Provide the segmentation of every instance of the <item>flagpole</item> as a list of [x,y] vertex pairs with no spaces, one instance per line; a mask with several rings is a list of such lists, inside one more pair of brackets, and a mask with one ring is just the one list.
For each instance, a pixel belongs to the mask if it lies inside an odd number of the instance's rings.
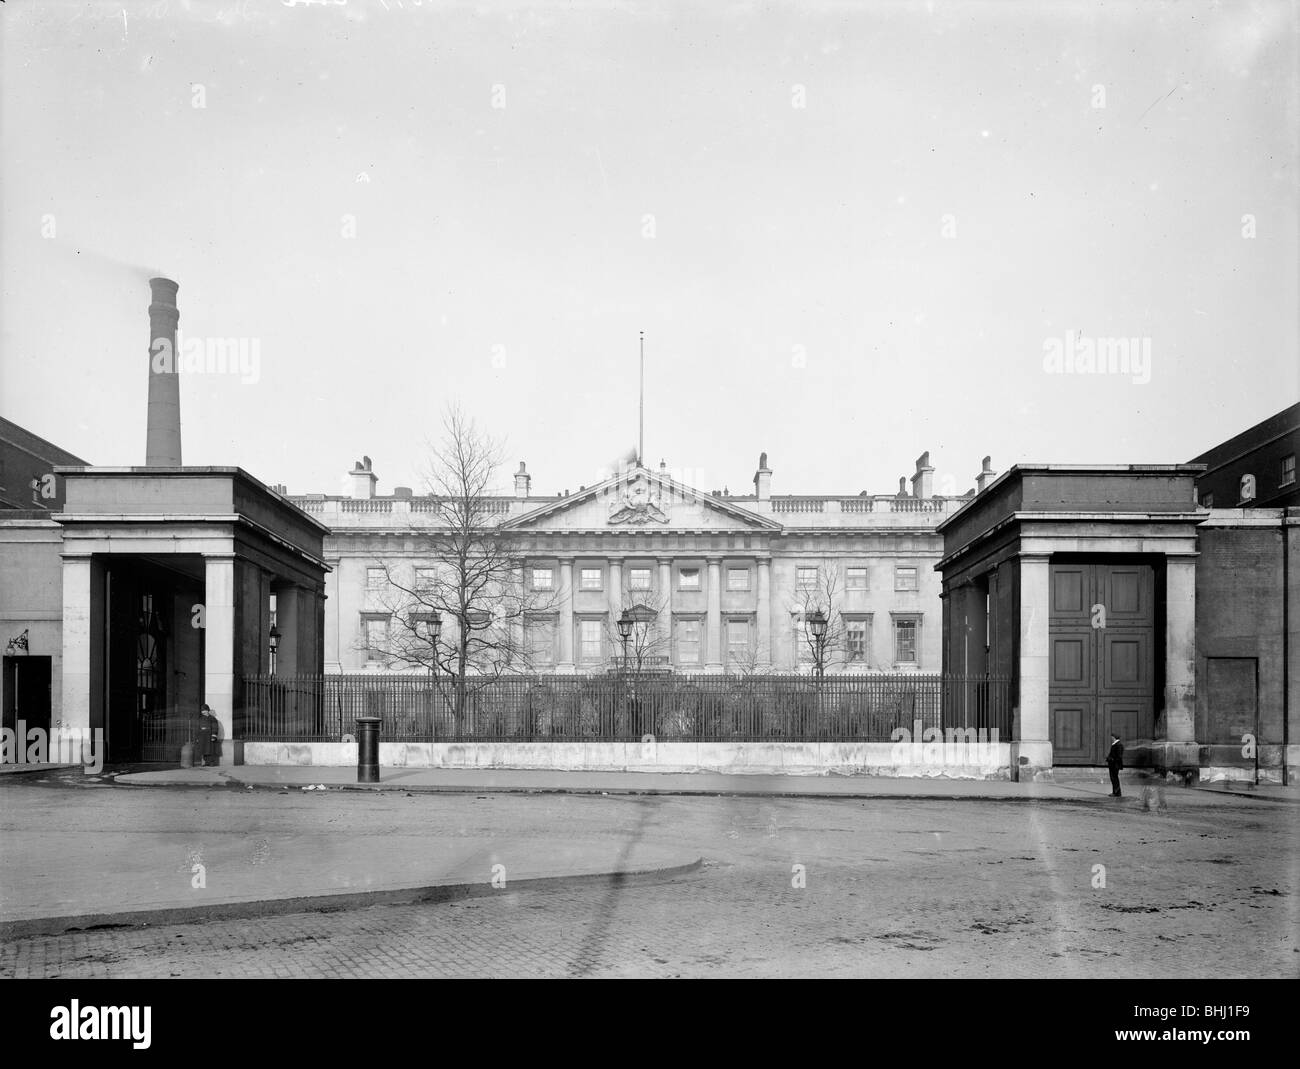
[[644,451],[644,330],[640,334],[640,388],[639,411],[639,437],[637,463],[643,465]]

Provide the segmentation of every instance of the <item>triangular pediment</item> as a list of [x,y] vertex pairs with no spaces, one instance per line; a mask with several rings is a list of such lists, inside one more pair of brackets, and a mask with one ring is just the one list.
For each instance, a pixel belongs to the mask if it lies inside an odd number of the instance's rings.
[[502,524],[505,529],[551,530],[673,531],[682,530],[781,530],[783,525],[767,517],[761,516],[726,498],[715,497],[675,481],[665,474],[638,467],[574,494],[548,503]]

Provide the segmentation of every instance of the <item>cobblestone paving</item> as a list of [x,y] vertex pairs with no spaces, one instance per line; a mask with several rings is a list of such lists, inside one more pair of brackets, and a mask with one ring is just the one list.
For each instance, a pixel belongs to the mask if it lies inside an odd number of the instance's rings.
[[[91,931],[14,941],[0,950],[0,976],[124,977],[869,976],[1215,977],[1300,975],[1295,806],[1208,800],[1191,792],[1175,793],[1168,816],[1142,812],[1131,800],[1122,805],[956,801],[871,801],[741,798],[456,796],[407,800],[470,834],[476,824],[561,836],[565,831],[665,837],[699,846],[705,868],[685,876],[515,892],[508,887],[472,899],[169,926]],[[343,819],[365,802],[342,795],[331,801]]]

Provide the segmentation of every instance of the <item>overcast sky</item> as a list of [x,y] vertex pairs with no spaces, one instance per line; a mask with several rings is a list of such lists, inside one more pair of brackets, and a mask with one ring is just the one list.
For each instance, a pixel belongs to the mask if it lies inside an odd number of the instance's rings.
[[[760,450],[768,451],[776,491],[893,492],[922,450],[931,450],[938,492],[965,492],[986,453],[999,471],[1016,462],[1180,462],[1300,398],[1297,295],[1297,8],[1290,3],[518,4],[354,0],[326,5],[280,0],[11,0],[0,7],[0,202],[3,212],[0,414],[99,465],[144,463],[150,274],[175,278],[186,337],[246,339],[256,374],[185,374],[181,383],[184,462],[238,466],[293,491],[345,492],[351,462],[370,454],[383,492],[418,479],[444,404],[455,399],[529,465],[536,493],[578,488],[636,442],[638,331],[646,332],[646,450],[702,488],[748,492]],[[1106,338],[1135,339],[1129,373],[1049,372],[1044,357]]]

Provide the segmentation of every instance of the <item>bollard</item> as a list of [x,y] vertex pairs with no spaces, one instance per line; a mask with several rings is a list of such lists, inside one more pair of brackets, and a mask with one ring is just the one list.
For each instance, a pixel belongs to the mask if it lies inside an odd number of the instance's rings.
[[358,758],[357,783],[378,783],[380,779],[379,774],[379,733],[381,717],[356,717],[358,732]]

